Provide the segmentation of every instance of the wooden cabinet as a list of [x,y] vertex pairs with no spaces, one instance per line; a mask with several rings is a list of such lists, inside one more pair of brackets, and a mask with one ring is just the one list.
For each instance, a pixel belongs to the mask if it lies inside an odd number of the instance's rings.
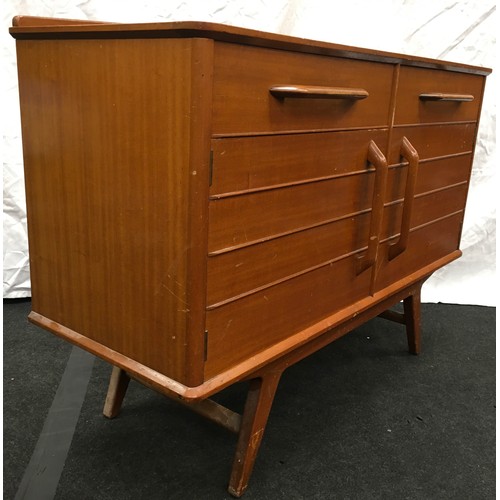
[[[410,351],[419,352],[419,294],[421,285],[435,270],[460,256],[459,243],[485,78],[488,69],[297,39],[205,23],[109,24],[17,17],[11,32],[17,41],[33,296],[32,321],[115,365],[105,415],[116,415],[130,377],[190,404],[192,408],[240,433],[230,486],[231,494],[240,497],[246,486],[281,372],[287,367],[378,314],[406,324]],[[252,381],[243,418],[207,399],[210,395],[244,378]],[[384,311],[403,299],[405,315]]]

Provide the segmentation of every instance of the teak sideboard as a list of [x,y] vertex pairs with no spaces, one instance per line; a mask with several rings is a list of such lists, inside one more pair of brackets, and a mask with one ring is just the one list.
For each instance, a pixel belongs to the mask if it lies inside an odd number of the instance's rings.
[[[114,24],[18,16],[10,31],[17,44],[32,286],[31,321],[114,365],[104,411],[108,418],[118,414],[130,377],[168,396],[238,433],[238,442],[228,491],[238,498],[246,489],[282,370],[378,315],[405,324],[410,353],[420,352],[420,290],[424,281],[436,270],[460,256],[459,244],[487,69],[429,59],[349,47],[200,22]],[[251,381],[242,416],[208,399],[211,395],[240,380]],[[389,310],[403,300],[404,314]]]

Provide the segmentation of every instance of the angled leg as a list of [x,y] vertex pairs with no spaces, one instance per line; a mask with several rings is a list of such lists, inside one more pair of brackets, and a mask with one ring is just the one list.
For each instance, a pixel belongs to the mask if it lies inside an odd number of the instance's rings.
[[118,367],[114,366],[112,372],[103,411],[104,416],[111,419],[117,416],[121,408],[122,403],[130,381],[130,378],[125,371]]
[[419,288],[411,295],[404,299],[403,303],[404,309],[404,316],[406,327],[409,352],[413,354],[419,354],[421,346],[421,287],[417,287]]
[[248,485],[249,480],[264,432],[271,407],[280,378],[282,371],[276,372],[273,371],[250,381],[250,386],[243,414],[239,436],[228,489],[229,493],[237,498],[241,497]]

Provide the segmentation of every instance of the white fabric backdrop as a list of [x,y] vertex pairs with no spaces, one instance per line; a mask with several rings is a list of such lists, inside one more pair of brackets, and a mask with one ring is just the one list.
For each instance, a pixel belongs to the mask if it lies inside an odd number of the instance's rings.
[[[495,42],[494,32],[495,0],[352,0],[345,2],[322,0],[194,0],[190,1],[168,0],[3,0],[2,52],[3,100],[1,111],[3,133],[4,201],[4,261],[4,297],[22,297],[30,295],[30,286],[19,113],[14,40],[7,33],[12,17],[18,14],[125,22],[140,22],[190,20],[209,21],[343,44],[444,59],[463,63],[493,67]],[[461,245],[464,257],[435,273],[423,288],[423,301],[487,305],[495,305],[495,245],[496,241],[495,142],[495,103],[496,73],[488,78]]]

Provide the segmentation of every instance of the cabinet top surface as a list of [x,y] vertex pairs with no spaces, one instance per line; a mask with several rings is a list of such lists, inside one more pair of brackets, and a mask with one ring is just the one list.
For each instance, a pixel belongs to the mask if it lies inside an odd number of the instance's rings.
[[193,21],[128,24],[23,16],[16,16],[13,20],[13,25],[9,33],[18,40],[75,39],[138,38],[206,38],[219,41],[323,55],[424,67],[484,75],[491,73],[490,69],[486,68],[433,59],[336,44],[270,33],[215,23]]

